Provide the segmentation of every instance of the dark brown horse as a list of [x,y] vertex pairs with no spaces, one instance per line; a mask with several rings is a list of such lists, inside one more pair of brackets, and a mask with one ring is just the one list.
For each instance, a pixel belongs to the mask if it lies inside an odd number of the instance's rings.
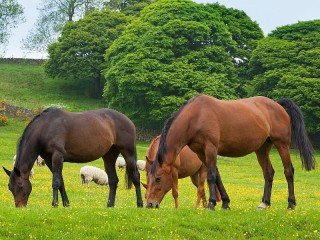
[[143,207],[140,184],[140,175],[136,165],[137,158],[136,153],[136,133],[134,124],[124,115],[116,111],[109,109],[104,109],[75,113],[67,112],[57,108],[49,108],[34,118],[25,129],[19,142],[17,152],[17,157],[13,171],[5,170],[10,177],[9,184],[9,188],[14,197],[16,207],[25,207],[32,188],[28,177],[31,169],[38,155],[45,159],[46,164],[53,175],[52,179],[53,197],[52,206],[58,206],[58,189],[62,197],[63,206],[69,206],[69,201],[66,193],[62,174],[63,162],[68,162],[85,163],[103,157],[105,169],[108,175],[110,191],[107,206],[113,208],[115,201],[116,191],[119,180],[116,173],[115,162],[120,152],[125,159],[127,167],[126,170],[135,187],[136,191],[137,205]]
[[[190,176],[192,182],[197,188],[197,200],[195,205],[195,209],[199,207],[200,199],[205,208],[207,204],[204,187],[207,176],[207,168],[193,151],[187,146],[185,146],[178,155],[174,163],[172,170],[172,178],[173,180],[172,193],[175,203],[175,207],[178,208],[178,180]],[[145,165],[147,184],[142,184],[148,189],[149,182],[148,178],[150,174],[151,166],[155,158],[156,154],[158,150],[160,140],[160,136],[158,136],[151,141],[151,142],[146,153],[146,167]],[[217,201],[221,200],[220,194],[217,188],[215,188],[217,197]]]
[[307,170],[315,169],[315,163],[312,146],[307,136],[301,111],[290,99],[283,99],[276,102],[265,97],[254,97],[240,100],[222,101],[206,95],[197,95],[184,104],[172,117],[168,119],[162,131],[158,153],[151,170],[150,181],[147,197],[147,207],[158,207],[163,197],[172,186],[172,171],[176,157],[183,147],[188,145],[208,167],[208,173],[207,177],[210,193],[208,208],[214,210],[216,203],[215,185],[217,185],[223,201],[222,209],[229,209],[229,198],[216,171],[217,155],[232,157],[244,156],[252,152],[256,153],[260,165],[263,171],[265,181],[264,192],[259,208],[264,208],[270,204],[271,193],[274,171],[269,158],[269,154],[273,144],[278,151],[284,167],[284,172],[288,185],[288,209],[294,209],[296,202],[294,192],[294,170],[290,156],[290,144],[292,139],[293,145],[299,149],[303,167]]

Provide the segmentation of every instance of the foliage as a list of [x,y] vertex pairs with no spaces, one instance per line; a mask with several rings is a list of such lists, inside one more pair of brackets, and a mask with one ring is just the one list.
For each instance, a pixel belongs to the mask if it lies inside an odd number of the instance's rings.
[[109,0],[104,3],[105,6],[111,10],[116,11],[120,11],[126,14],[126,15],[130,15],[139,16],[142,9],[151,3],[157,1],[155,0]]
[[301,108],[304,113],[308,132],[311,133],[320,133],[320,106],[319,102],[320,96],[320,61],[319,57],[320,53],[320,20],[313,20],[315,21],[300,22],[296,24],[284,26],[276,29],[264,39],[258,42],[258,46],[254,51],[250,60],[251,72],[253,79],[252,83],[254,88],[252,95],[264,95],[276,99],[287,97],[293,99]]
[[76,20],[91,12],[96,9],[101,9],[103,6],[103,0],[62,0],[58,1],[46,0],[42,0],[39,9],[40,14],[35,24],[33,29],[29,31],[28,35],[23,41],[24,48],[28,50],[34,50],[41,51],[46,50],[47,46],[51,43],[55,42],[60,34],[64,25],[68,22]]
[[21,5],[16,1],[18,0],[0,0],[0,46],[5,45],[7,43],[10,32],[11,29],[16,27],[20,22],[24,21],[23,13],[23,9]]
[[106,50],[121,33],[124,29],[130,19],[130,18],[119,12],[112,12],[109,10],[104,10],[100,11],[95,11],[76,22],[71,22],[65,25],[61,36],[58,42],[51,44],[48,49],[49,57],[45,65],[45,69],[47,74],[52,77],[57,77],[62,80],[71,82],[84,91],[90,91],[86,94],[97,98],[101,97],[104,79],[101,73],[104,61],[103,55]]
[[[130,25],[120,38],[116,39],[105,55],[106,63],[104,97],[110,108],[114,108],[127,114],[137,125],[152,128],[158,128],[172,112],[178,109],[182,102],[199,93],[206,93],[219,98],[230,99],[239,97],[239,91],[240,82],[239,78],[241,66],[246,65],[247,59],[255,46],[254,41],[262,37],[262,33],[258,26],[249,19],[244,13],[237,10],[231,10],[217,4],[211,5],[196,4],[189,0],[177,1],[162,0],[154,3],[145,8],[141,13],[140,18]],[[240,24],[232,23],[238,15]],[[247,32],[241,31],[249,25]]]

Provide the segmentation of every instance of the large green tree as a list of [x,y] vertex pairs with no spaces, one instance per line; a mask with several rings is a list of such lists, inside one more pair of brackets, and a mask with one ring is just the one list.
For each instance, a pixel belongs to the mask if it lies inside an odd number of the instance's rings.
[[101,70],[103,69],[104,60],[103,56],[106,50],[125,28],[131,18],[126,16],[122,13],[118,12],[112,12],[109,10],[104,10],[100,11],[94,11],[78,21],[69,23],[65,25],[61,36],[57,42],[50,45],[48,49],[49,57],[45,64],[45,70],[48,75],[52,77],[57,77],[72,84],[90,96],[98,98],[101,97],[104,80]]
[[274,99],[278,99],[286,97],[291,98],[301,107],[306,119],[307,130],[311,133],[320,133],[320,45],[320,20],[313,20],[315,21],[300,22],[296,24],[279,27],[258,43],[257,47],[253,53],[250,62],[253,79],[253,95],[264,95]]
[[[232,99],[240,96],[240,68],[248,62],[251,52],[255,47],[255,42],[263,36],[261,30],[256,23],[252,22],[249,17],[240,11],[226,8],[217,4],[197,4],[189,0],[160,0],[148,6],[142,11],[139,19],[131,24],[119,39],[115,41],[108,50],[105,57],[106,61],[104,97],[109,107],[117,109],[125,113],[140,127],[154,128],[160,127],[166,118],[174,111],[178,109],[182,102],[199,93],[206,93],[222,99]],[[233,23],[239,16],[238,23]]]
[[10,30],[15,27],[16,27],[18,23],[22,22],[24,20],[23,13],[23,9],[21,5],[16,1],[18,0],[0,0],[0,47],[3,47],[7,42],[10,35]]

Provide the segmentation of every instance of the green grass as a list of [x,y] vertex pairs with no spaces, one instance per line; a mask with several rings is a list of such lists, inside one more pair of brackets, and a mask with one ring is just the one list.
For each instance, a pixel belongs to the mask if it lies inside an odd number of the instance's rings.
[[103,102],[100,100],[90,98],[71,83],[66,81],[65,82],[47,77],[42,66],[38,65],[18,64],[8,64],[0,63],[0,81],[1,85],[0,92],[0,100],[4,100],[11,104],[32,109],[45,108],[51,106],[57,106],[72,111],[82,111],[90,109],[94,109],[103,107]]
[[[319,169],[310,172],[302,171],[300,159],[292,151],[292,158],[295,169],[295,187],[297,203],[296,211],[287,211],[287,184],[283,173],[283,169],[279,156],[276,151],[272,151],[271,158],[276,171],[272,195],[272,206],[263,212],[255,210],[261,201],[264,181],[261,170],[254,154],[239,159],[223,158],[218,160],[219,170],[231,200],[231,211],[222,211],[219,203],[215,212],[206,210],[202,208],[194,209],[196,198],[196,189],[188,178],[179,180],[179,209],[174,209],[173,197],[168,193],[161,204],[161,208],[156,210],[136,208],[135,191],[125,189],[124,176],[124,171],[117,170],[120,179],[114,208],[107,208],[108,187],[98,186],[92,183],[90,187],[82,186],[80,181],[79,170],[84,164],[77,164],[65,163],[63,170],[66,188],[71,204],[70,208],[51,208],[52,193],[51,184],[52,175],[47,167],[34,167],[35,175],[32,181],[33,189],[26,209],[15,209],[13,198],[7,186],[8,178],[1,169],[0,174],[0,239],[187,239],[320,239],[320,193],[319,189],[320,175]],[[77,111],[100,107],[102,102],[87,98],[67,84],[62,84],[45,76],[40,66],[28,65],[0,64],[0,100],[5,100],[12,104],[32,108],[42,107],[53,104],[67,106],[68,110]],[[10,118],[8,126],[0,126],[0,165],[12,170],[12,158],[16,150],[16,143],[25,126],[25,121]],[[138,141],[137,146],[138,158],[143,160],[149,143]],[[89,164],[103,168],[103,161],[99,159]],[[145,173],[141,171],[141,180],[145,182]],[[320,151],[316,155],[319,163]],[[208,198],[208,189],[205,190]]]
[[[287,212],[287,186],[280,159],[276,151],[272,151],[271,158],[276,171],[272,197],[272,206],[264,211],[256,210],[262,196],[264,182],[261,171],[254,154],[235,159],[223,158],[218,161],[220,172],[226,188],[231,199],[231,211],[222,211],[219,203],[216,212],[208,211],[202,208],[194,209],[196,198],[196,190],[189,178],[179,180],[179,209],[174,209],[174,204],[171,192],[167,194],[158,210],[142,209],[136,208],[135,191],[125,189],[124,171],[118,170],[120,180],[117,193],[115,207],[110,209],[106,207],[108,188],[91,183],[89,187],[81,185],[79,170],[84,164],[65,163],[63,171],[67,191],[71,204],[70,208],[51,208],[52,193],[51,184],[51,174],[47,167],[34,167],[35,175],[32,181],[33,189],[26,209],[15,209],[12,195],[7,188],[8,178],[2,171],[0,182],[0,239],[151,239],[284,239],[320,239],[320,200],[319,183],[320,177],[319,170],[308,172],[302,170],[300,161],[295,153],[291,154],[295,168],[295,185],[297,204],[296,210]],[[12,169],[12,157],[15,152],[16,142],[24,127],[24,121],[11,119],[8,126],[0,127],[0,144],[1,148],[0,163],[7,168]],[[144,158],[148,143],[139,141],[137,145],[138,158]],[[103,168],[103,161],[99,159],[89,164]],[[145,173],[141,171],[141,180],[145,182]],[[316,153],[318,160],[320,153]],[[143,188],[143,196],[146,194]]]

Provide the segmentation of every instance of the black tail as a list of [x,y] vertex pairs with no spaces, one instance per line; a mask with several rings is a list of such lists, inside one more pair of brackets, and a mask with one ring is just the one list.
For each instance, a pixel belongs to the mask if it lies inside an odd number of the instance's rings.
[[128,174],[127,169],[126,167],[125,179],[126,185],[127,190],[128,189],[131,189],[133,184],[132,177]]
[[309,171],[316,168],[316,162],[313,153],[313,148],[311,143],[307,135],[304,122],[302,113],[300,109],[291,99],[286,98],[284,99],[280,99],[278,102],[281,106],[285,108],[289,115],[291,120],[291,139],[293,147],[298,149],[300,153],[300,157],[304,168]]

